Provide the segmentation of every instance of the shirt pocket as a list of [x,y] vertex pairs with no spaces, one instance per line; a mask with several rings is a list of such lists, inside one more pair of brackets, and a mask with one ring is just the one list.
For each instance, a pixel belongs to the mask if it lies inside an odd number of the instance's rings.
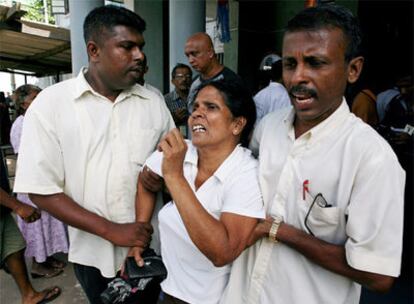
[[[310,198],[303,207],[301,212],[302,224],[304,230],[309,233],[309,229],[311,230],[315,237],[330,243],[336,243],[338,240],[338,235],[340,228],[340,208],[335,206],[332,202],[328,202],[334,206],[324,207],[319,206],[317,203],[312,204],[312,200]],[[303,201],[300,203],[303,204]]]
[[143,165],[145,161],[156,148],[159,141],[161,132],[156,129],[138,129],[130,133],[128,145],[130,162],[131,161],[141,166]]

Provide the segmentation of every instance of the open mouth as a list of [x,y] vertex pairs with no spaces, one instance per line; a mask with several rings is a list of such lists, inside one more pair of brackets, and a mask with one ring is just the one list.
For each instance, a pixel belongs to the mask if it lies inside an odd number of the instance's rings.
[[192,132],[195,133],[202,133],[206,132],[206,128],[203,126],[199,124],[198,125],[194,125],[192,128]]
[[311,103],[313,100],[314,98],[312,97],[314,96],[308,95],[295,94],[291,96],[293,96],[296,103],[303,105]]

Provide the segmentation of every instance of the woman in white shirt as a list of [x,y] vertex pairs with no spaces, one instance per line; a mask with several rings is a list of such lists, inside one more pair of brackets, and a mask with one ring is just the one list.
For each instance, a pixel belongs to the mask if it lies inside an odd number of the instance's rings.
[[[193,111],[188,121],[192,142],[184,140],[177,128],[172,131],[159,143],[159,151],[154,152],[146,162],[146,167],[163,177],[173,200],[164,206],[158,214],[162,256],[168,272],[167,278],[160,284],[166,297],[166,303],[187,303],[208,304],[218,303],[228,281],[231,264],[246,247],[248,238],[258,220],[265,216],[257,175],[257,162],[246,148],[251,131],[255,122],[255,106],[251,95],[242,87],[221,81],[204,84],[197,94]],[[149,222],[153,213],[155,194],[144,188],[142,182],[138,179],[136,214],[137,221]],[[130,249],[130,255],[134,255],[139,265],[143,264],[140,255],[143,249],[138,247]]]

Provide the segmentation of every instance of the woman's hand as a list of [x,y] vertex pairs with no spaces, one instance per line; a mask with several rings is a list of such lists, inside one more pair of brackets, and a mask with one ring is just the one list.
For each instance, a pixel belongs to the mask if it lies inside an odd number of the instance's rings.
[[184,139],[179,130],[175,128],[168,133],[161,141],[158,146],[158,150],[162,151],[163,153],[162,171],[164,179],[171,177],[178,177],[183,176],[183,164],[185,156],[187,149],[187,145]]
[[140,267],[144,266],[144,261],[141,255],[144,250],[144,248],[140,247],[131,247],[128,252],[127,256],[124,262],[121,267],[120,274],[121,272],[121,276],[124,275],[125,271],[125,269],[126,259],[129,257],[134,257],[135,260],[138,266]]

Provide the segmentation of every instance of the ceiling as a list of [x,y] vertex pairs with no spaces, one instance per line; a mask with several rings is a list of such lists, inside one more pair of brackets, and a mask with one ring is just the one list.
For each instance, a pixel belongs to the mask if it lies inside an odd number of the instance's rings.
[[70,30],[42,23],[20,20],[23,11],[14,9],[14,13],[11,12],[12,8],[0,6],[0,71],[7,72],[16,72],[41,77],[39,76],[56,75],[62,73],[71,73],[71,68]]

